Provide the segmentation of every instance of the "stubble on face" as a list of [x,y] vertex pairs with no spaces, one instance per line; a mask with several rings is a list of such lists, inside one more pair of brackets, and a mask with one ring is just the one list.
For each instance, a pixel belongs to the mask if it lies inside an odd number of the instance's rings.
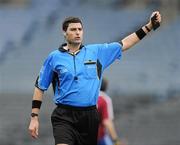
[[82,43],[83,37],[83,29],[81,24],[79,23],[70,23],[68,27],[66,32],[65,33],[65,37],[67,42],[71,45],[80,45]]

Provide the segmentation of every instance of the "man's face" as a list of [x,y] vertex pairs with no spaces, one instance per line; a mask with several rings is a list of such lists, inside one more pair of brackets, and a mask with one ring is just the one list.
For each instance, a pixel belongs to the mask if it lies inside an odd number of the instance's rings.
[[83,29],[81,23],[70,23],[65,33],[65,37],[67,42],[71,44],[81,44],[83,39]]

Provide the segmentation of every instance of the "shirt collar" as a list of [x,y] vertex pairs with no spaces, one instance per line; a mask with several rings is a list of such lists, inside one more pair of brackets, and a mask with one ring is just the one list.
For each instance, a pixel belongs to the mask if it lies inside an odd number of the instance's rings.
[[[64,52],[70,52],[66,49],[64,49],[64,46],[67,46],[67,43],[63,43],[58,49],[59,51]],[[85,46],[81,44],[78,52]]]

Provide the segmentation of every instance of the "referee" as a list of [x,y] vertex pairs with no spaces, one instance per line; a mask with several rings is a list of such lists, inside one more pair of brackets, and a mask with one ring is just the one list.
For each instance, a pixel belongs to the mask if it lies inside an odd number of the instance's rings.
[[96,107],[97,100],[101,83],[103,71],[117,59],[121,59],[122,52],[127,50],[138,42],[149,32],[157,27],[161,21],[161,16],[159,12],[155,10],[152,14],[148,23],[144,26],[135,32],[126,37],[119,42],[100,44],[82,45],[83,35],[83,25],[80,19],[76,17],[69,17],[65,19],[62,25],[62,28],[66,43],[61,45],[58,49],[50,53],[44,62],[36,81],[34,93],[32,101],[32,110],[29,128],[30,135],[34,138],[38,138],[39,126],[39,122],[38,117],[44,91],[46,91],[51,83],[53,83],[54,89],[54,94],[53,101],[57,106],[52,113],[51,120],[53,129],[53,133],[55,141],[55,145],[97,145],[97,137],[99,121],[99,118]]

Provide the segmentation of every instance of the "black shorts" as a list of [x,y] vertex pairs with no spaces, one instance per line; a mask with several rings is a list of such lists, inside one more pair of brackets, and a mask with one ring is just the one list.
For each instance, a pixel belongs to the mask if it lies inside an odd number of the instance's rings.
[[55,144],[59,144],[78,145],[97,145],[97,137],[99,121],[99,117],[98,112],[96,108],[96,106],[84,107],[76,107],[65,105],[58,105],[58,106],[53,112],[51,116],[51,120],[53,128],[53,133],[55,140]]

